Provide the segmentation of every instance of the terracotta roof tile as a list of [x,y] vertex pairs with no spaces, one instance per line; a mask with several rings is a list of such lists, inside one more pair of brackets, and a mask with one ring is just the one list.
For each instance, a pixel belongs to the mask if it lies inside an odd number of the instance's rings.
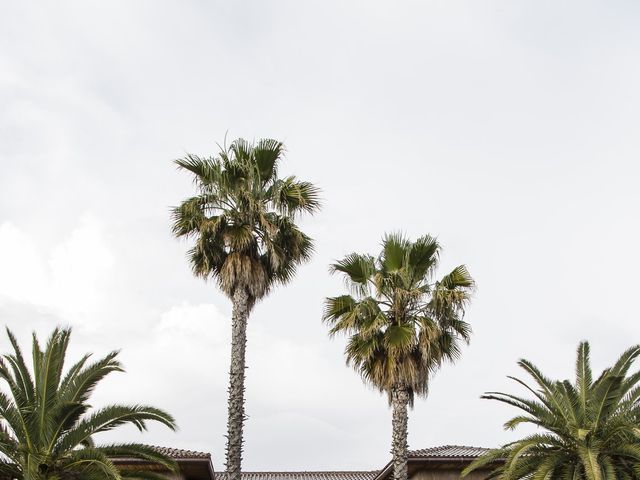
[[189,450],[173,448],[156,446],[151,446],[156,450],[161,453],[167,456],[176,460],[183,459],[210,459],[211,455],[208,453]]
[[[379,471],[308,471],[294,472],[290,471],[288,472],[242,472],[242,480],[373,480]],[[215,472],[215,480],[227,480],[227,475],[223,472]]]
[[445,445],[447,446],[442,446],[409,451],[409,458],[476,458],[490,450],[487,448],[451,445]]

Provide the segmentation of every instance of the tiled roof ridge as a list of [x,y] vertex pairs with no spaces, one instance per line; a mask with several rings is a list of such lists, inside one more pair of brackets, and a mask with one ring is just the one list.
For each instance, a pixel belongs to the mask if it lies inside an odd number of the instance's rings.
[[[244,471],[243,469],[242,474],[262,474],[266,473],[271,474],[302,474],[311,473],[309,474],[326,473],[336,474],[345,473],[347,474],[352,473],[377,473],[381,470],[285,470],[275,471],[271,470],[267,471]],[[225,472],[217,472],[220,473],[227,473]]]
[[174,459],[210,459],[211,455],[210,453],[193,450],[159,446],[155,445],[150,445],[148,446],[159,452]]
[[446,445],[441,445],[429,447],[418,449],[411,449],[408,451],[416,451],[433,450],[437,450],[453,448],[462,448],[483,449],[487,449],[487,447],[481,447],[473,445],[466,445],[448,444],[444,444]]
[[445,458],[468,457],[476,457],[490,450],[489,448],[483,447],[460,445],[441,445],[443,446],[438,446],[421,449],[411,450],[408,452],[409,456],[424,457],[441,457]]
[[[251,479],[252,480],[293,480],[297,479],[316,480],[372,480],[378,475],[379,471],[375,470],[369,471],[355,470],[351,471],[345,470],[340,471],[322,470],[316,471],[255,471],[253,472],[243,471],[242,476],[243,480]],[[224,472],[216,472],[214,477],[218,480],[226,480],[229,476]]]

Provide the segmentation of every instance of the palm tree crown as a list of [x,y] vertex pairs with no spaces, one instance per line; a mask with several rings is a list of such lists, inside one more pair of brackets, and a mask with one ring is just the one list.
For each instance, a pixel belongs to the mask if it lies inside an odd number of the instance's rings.
[[437,267],[441,247],[434,237],[424,236],[412,242],[397,233],[384,237],[382,253],[377,257],[353,253],[331,266],[331,271],[343,273],[351,294],[328,298],[325,304],[324,319],[330,326],[330,334],[345,333],[349,336],[346,352],[347,362],[359,371],[364,380],[383,392],[390,393],[394,386],[400,385],[407,389],[412,403],[414,395],[427,395],[429,375],[446,360],[455,360],[460,352],[460,341],[469,341],[470,327],[463,319],[464,308],[475,285],[465,266],[459,266],[437,282],[433,277]]
[[32,351],[32,369],[28,368],[14,335],[7,331],[14,352],[0,356],[0,378],[8,388],[8,392],[0,391],[0,477],[18,480],[76,480],[160,479],[165,477],[150,472],[118,471],[109,457],[123,457],[140,459],[161,465],[170,471],[175,471],[177,467],[174,461],[149,446],[131,443],[103,445],[99,446],[94,443],[97,434],[131,423],[141,431],[146,430],[148,422],[158,422],[175,431],[175,421],[168,413],[153,407],[142,405],[111,405],[93,411],[88,401],[96,385],[110,373],[123,371],[120,363],[116,360],[116,351],[99,360],[89,363],[90,355],[85,355],[64,373],[65,357],[71,331],[55,329],[43,350],[34,333]]
[[283,154],[283,143],[266,138],[254,145],[240,138],[227,149],[223,149],[216,158],[203,158],[193,155],[175,161],[178,167],[192,173],[199,194],[187,199],[173,210],[173,235],[195,238],[195,245],[189,252],[190,263],[196,276],[216,279],[223,291],[231,298],[239,286],[246,289],[251,303],[263,297],[275,283],[285,283],[290,280],[298,263],[309,258],[313,248],[311,239],[297,228],[294,219],[302,212],[314,213],[320,206],[318,191],[311,183],[297,180],[294,176],[278,178],[278,164]]
[[522,360],[518,363],[533,380],[536,387],[531,387],[518,378],[509,377],[528,390],[533,399],[500,392],[489,392],[481,398],[497,400],[517,408],[523,412],[507,422],[505,428],[511,430],[522,424],[532,424],[542,431],[488,452],[470,465],[463,474],[488,465],[499,465],[489,477],[508,480],[531,479],[565,479],[569,480],[640,479],[640,372],[628,373],[640,353],[640,346],[634,346],[623,353],[613,366],[603,371],[597,379],[593,379],[589,356],[590,348],[586,341],[578,346],[575,381],[553,381],[546,377],[530,362]]

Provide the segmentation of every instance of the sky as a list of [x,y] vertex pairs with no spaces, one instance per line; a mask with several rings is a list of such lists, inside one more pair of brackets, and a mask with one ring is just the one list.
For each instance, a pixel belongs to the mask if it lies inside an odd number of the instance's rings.
[[[591,340],[594,369],[601,370],[638,339],[637,290],[639,265],[640,145],[640,4],[632,1],[410,0],[396,1],[84,1],[0,3],[0,320],[27,345],[34,330],[43,338],[57,325],[74,327],[69,357],[120,349],[127,373],[110,376],[97,390],[92,404],[149,403],[172,412],[181,429],[176,433],[155,427],[143,435],[131,429],[108,433],[102,440],[135,441],[211,452],[215,470],[223,470],[231,303],[211,284],[192,277],[185,255],[189,243],[171,238],[169,210],[192,192],[191,180],[171,163],[187,152],[213,156],[224,139],[269,137],[284,141],[288,150],[280,171],[315,183],[322,189],[323,211],[301,220],[301,227],[316,240],[316,252],[290,285],[279,288],[255,307],[249,322],[244,470],[379,469],[389,460],[391,415],[385,398],[365,385],[344,363],[344,338],[329,339],[321,318],[323,298],[344,292],[342,281],[329,275],[328,264],[352,251],[377,254],[384,232],[402,231],[412,238],[430,233],[443,244],[441,274],[464,262],[479,285],[465,318],[473,327],[473,339],[456,365],[446,365],[432,381],[430,394],[410,411],[409,448],[451,444],[497,446],[527,432],[505,432],[501,425],[516,412],[478,397],[489,389],[522,393],[505,376],[518,374],[517,359],[527,357],[553,378],[570,378],[579,340]],[[8,351],[8,339],[0,334],[0,351]]]

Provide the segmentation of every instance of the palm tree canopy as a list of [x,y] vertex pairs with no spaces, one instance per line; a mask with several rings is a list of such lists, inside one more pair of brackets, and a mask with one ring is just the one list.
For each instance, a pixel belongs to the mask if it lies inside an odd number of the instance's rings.
[[389,393],[396,384],[407,388],[412,402],[414,394],[426,396],[429,376],[446,360],[454,360],[460,354],[460,341],[469,341],[471,327],[463,320],[465,307],[474,288],[474,282],[464,265],[458,266],[440,280],[434,280],[441,248],[436,238],[426,235],[412,242],[400,234],[388,234],[383,238],[382,251],[378,257],[353,253],[331,266],[331,272],[343,274],[350,294],[327,298],[323,318],[330,326],[330,334],[344,333],[349,336],[346,351],[347,362],[360,372],[364,380],[384,392]]
[[590,363],[590,347],[586,341],[578,346],[575,380],[553,381],[546,377],[530,361],[522,360],[518,363],[532,379],[535,386],[530,386],[518,378],[510,377],[531,394],[530,398],[497,392],[489,392],[481,397],[499,401],[515,407],[522,412],[504,424],[509,431],[522,424],[535,425],[540,431],[487,453],[471,464],[463,473],[466,474],[476,469],[498,463],[491,477],[508,480],[527,479],[565,479],[569,480],[640,479],[640,372],[628,373],[640,353],[640,346],[634,346],[623,353],[612,367],[605,370],[594,380]]
[[188,254],[194,272],[197,276],[216,279],[224,293],[231,297],[238,287],[246,288],[252,302],[264,296],[275,283],[287,283],[292,277],[297,264],[309,258],[313,249],[312,240],[297,227],[295,220],[301,212],[313,213],[320,208],[319,191],[312,183],[297,180],[294,176],[279,178],[278,169],[284,150],[283,143],[266,138],[254,144],[238,138],[226,149],[222,149],[216,158],[206,158],[190,155],[176,161],[177,166],[192,173],[199,194],[184,201],[173,210],[173,234],[178,237],[194,237],[195,244]]
[[55,329],[43,349],[34,333],[32,349],[32,365],[30,370],[13,333],[6,330],[14,352],[0,356],[0,378],[9,390],[0,391],[0,477],[21,480],[49,479],[62,480],[68,479],[109,480],[155,478],[166,478],[147,472],[119,472],[109,457],[137,458],[161,465],[170,471],[175,471],[177,467],[174,461],[149,446],[133,443],[102,445],[95,445],[95,435],[128,424],[134,425],[141,431],[146,431],[148,422],[158,422],[175,431],[176,426],[173,417],[160,409],[144,405],[110,405],[93,411],[88,401],[97,384],[111,373],[124,371],[117,359],[117,352],[113,352],[101,359],[91,362],[90,355],[85,355],[65,371],[65,359],[71,331]]

